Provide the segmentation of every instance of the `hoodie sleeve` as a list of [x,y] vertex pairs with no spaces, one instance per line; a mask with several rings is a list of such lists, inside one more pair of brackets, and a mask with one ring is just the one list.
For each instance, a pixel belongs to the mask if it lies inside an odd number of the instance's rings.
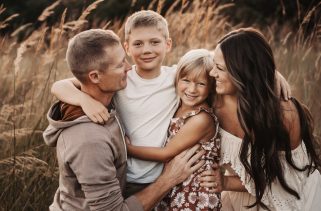
[[135,196],[130,197],[124,200],[119,182],[116,176],[117,171],[114,162],[117,153],[113,152],[110,146],[106,143],[106,139],[112,139],[111,134],[104,134],[103,136],[96,131],[92,132],[87,131],[86,133],[82,134],[78,140],[73,140],[73,144],[69,145],[65,143],[59,146],[62,142],[58,142],[58,147],[66,147],[65,153],[65,163],[67,163],[75,174],[83,192],[85,193],[86,200],[91,210],[116,210],[122,211],[133,210],[138,211],[143,210],[142,206]]

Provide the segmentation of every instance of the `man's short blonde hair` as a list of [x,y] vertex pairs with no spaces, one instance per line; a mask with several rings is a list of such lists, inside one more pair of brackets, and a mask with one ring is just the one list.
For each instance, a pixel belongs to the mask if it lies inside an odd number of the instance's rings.
[[121,45],[120,39],[113,31],[109,30],[95,29],[90,29],[82,32],[76,35],[69,41],[67,50],[66,55],[66,59],[69,67],[73,74],[80,82],[85,83],[87,80],[87,74],[92,70],[96,70],[103,71],[107,69],[110,62],[107,53],[106,48],[110,47],[111,48],[118,45]]
[[168,24],[165,18],[156,12],[155,12],[151,10],[143,10],[134,13],[130,16],[128,18],[125,24],[125,41],[127,42],[130,34],[133,29],[141,27],[153,27],[153,26],[157,27],[157,29],[161,31],[167,40],[169,36]]

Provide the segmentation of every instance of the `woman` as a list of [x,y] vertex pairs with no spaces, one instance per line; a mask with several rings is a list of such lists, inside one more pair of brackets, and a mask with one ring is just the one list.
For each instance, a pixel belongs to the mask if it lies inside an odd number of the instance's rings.
[[226,170],[222,183],[224,192],[222,196],[223,204],[223,210],[258,210],[262,209],[277,210],[319,210],[321,206],[321,176],[316,168],[320,166],[320,162],[313,147],[313,129],[311,116],[306,108],[293,98],[288,101],[282,101],[275,93],[275,64],[271,48],[261,33],[251,28],[243,28],[229,33],[220,40],[214,52],[215,67],[210,73],[216,80],[216,87],[217,97],[213,103],[221,128],[222,143],[221,163]]

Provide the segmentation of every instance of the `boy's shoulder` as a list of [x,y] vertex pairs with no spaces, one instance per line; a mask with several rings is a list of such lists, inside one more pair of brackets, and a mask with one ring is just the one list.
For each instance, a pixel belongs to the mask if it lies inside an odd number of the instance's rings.
[[171,66],[161,66],[161,71],[166,71],[167,72],[168,71],[176,73],[177,69],[177,65],[173,65]]

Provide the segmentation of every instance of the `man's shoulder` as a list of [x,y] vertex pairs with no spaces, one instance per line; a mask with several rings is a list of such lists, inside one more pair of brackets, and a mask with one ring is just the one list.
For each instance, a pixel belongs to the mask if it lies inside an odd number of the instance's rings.
[[111,135],[109,130],[108,127],[92,122],[85,122],[77,124],[65,129],[61,134],[63,140],[66,145],[70,144],[73,145],[75,144],[80,145],[86,145],[89,140],[91,144],[92,143],[93,143],[97,144],[105,142],[107,137]]

